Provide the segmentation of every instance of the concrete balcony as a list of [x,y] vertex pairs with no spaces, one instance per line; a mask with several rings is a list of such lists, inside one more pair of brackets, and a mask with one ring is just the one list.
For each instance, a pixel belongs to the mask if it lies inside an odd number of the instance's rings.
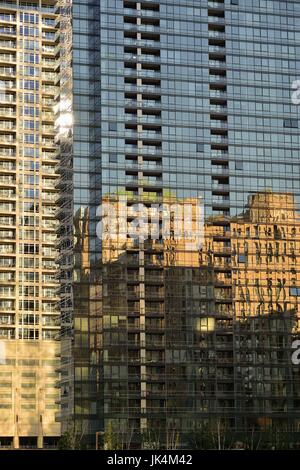
[[11,94],[6,94],[0,93],[0,103],[15,103],[16,101],[15,95]]
[[0,62],[3,62],[7,64],[10,63],[15,63],[16,61],[16,56],[12,54],[0,54]]

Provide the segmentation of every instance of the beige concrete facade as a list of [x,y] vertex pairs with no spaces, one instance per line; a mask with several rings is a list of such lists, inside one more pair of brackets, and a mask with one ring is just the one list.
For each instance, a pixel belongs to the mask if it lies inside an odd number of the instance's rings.
[[[55,421],[56,406],[55,402],[59,397],[59,393],[56,387],[56,375],[58,346],[57,342],[31,341],[26,343],[18,340],[2,341],[1,346],[0,388],[1,392],[1,408],[0,425],[1,433],[0,444],[4,447],[9,447],[7,438],[12,438],[13,446],[18,449],[24,438],[37,438],[37,447],[43,447],[44,438],[59,436],[60,426]],[[27,443],[28,447],[35,444]]]
[[58,74],[58,34],[54,0],[32,0],[28,2],[19,0],[0,4],[0,258],[0,448],[30,448],[54,446],[60,434],[60,427],[54,418],[58,410],[59,390],[55,385],[59,375],[57,370],[59,358],[59,318],[56,235],[57,225],[55,212],[57,195],[56,181],[57,152],[55,138],[55,121],[54,112],[57,92]]

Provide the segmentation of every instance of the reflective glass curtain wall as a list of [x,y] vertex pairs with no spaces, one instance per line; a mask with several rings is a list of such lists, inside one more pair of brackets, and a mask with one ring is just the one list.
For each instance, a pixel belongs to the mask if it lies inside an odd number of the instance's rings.
[[[74,0],[73,5],[73,91],[74,109],[73,204],[74,244],[70,262],[74,264],[71,301],[74,314],[74,405],[67,413],[75,417],[93,445],[96,432],[113,427],[123,446],[185,446],[204,426],[216,426],[245,433],[272,430],[297,434],[299,418],[299,382],[296,369],[291,362],[291,343],[298,333],[299,255],[299,108],[291,102],[292,84],[296,78],[300,44],[300,4],[296,1],[221,0],[217,1],[153,0]],[[171,237],[137,242],[98,237],[99,205],[107,201],[116,209],[125,196],[129,224],[132,205],[140,201],[147,209],[152,203],[179,204],[201,202],[204,208],[204,240],[201,248],[193,251]]]

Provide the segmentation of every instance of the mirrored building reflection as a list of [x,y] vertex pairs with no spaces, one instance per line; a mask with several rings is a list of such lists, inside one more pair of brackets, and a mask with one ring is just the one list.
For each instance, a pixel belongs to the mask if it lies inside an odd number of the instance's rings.
[[[73,356],[68,386],[62,381],[64,390],[73,388],[74,394],[68,405],[83,427],[83,414],[86,409],[86,420],[91,419],[90,406],[97,406],[97,427],[113,425],[124,447],[139,446],[151,439],[162,446],[185,445],[189,435],[199,432],[203,425],[218,422],[234,432],[248,436],[271,430],[297,436],[299,418],[298,411],[300,387],[297,368],[291,362],[292,342],[299,337],[299,325],[297,297],[300,223],[292,194],[267,192],[249,195],[249,203],[238,217],[205,219],[200,244],[192,244],[188,238],[175,238],[172,232],[172,216],[168,222],[171,231],[168,238],[162,238],[162,223],[156,240],[125,238],[121,223],[111,235],[112,217],[103,224],[102,259],[92,264],[89,258],[90,210],[78,211],[74,219],[74,288],[78,289],[77,308],[96,302],[100,308],[89,309],[89,316],[74,316],[74,344],[67,349]],[[103,197],[103,203],[110,203],[118,217],[125,214],[127,229],[132,222],[131,201],[123,196]],[[196,208],[198,201],[190,199],[178,205]],[[174,199],[167,196],[164,207],[174,208]],[[89,341],[91,330],[95,332],[95,351]],[[148,212],[150,230],[153,210],[149,205]]]

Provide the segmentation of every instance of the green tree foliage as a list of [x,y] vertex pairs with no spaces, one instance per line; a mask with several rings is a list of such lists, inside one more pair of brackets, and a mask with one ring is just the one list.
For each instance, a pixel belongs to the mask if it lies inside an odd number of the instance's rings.
[[110,421],[106,430],[104,434],[104,449],[107,450],[122,450],[123,448],[122,442],[120,440],[118,433],[115,432],[113,428],[112,422]]
[[75,424],[70,424],[68,427],[67,431],[62,435],[58,442],[58,449],[61,450],[80,450],[83,448],[82,443],[82,434],[79,433],[77,428]]

